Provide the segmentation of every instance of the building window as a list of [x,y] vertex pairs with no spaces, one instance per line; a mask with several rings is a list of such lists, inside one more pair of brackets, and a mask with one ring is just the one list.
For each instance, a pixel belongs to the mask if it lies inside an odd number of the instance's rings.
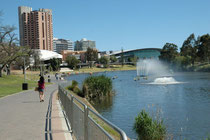
[[44,23],[42,23],[42,27],[43,37],[44,39]]
[[45,41],[43,39],[43,48],[45,51]]

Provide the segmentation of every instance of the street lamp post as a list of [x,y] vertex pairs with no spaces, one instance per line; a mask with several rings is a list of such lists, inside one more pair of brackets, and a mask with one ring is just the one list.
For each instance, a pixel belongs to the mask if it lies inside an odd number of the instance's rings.
[[26,83],[26,78],[25,65],[25,56],[24,58],[24,83]]
[[25,62],[25,56],[23,57],[24,61],[24,83],[22,83],[22,90],[28,90],[28,83],[26,83],[26,75]]
[[40,76],[44,76],[44,67],[43,69],[44,65],[42,62],[41,62],[39,66],[40,66]]
[[43,68],[41,63],[40,70],[40,76],[43,76],[43,69],[41,68]]

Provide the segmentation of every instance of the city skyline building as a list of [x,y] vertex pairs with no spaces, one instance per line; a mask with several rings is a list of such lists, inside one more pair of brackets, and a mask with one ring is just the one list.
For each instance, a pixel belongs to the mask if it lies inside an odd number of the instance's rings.
[[86,38],[82,38],[80,41],[76,41],[75,43],[74,50],[77,51],[86,51],[88,47],[92,49],[96,49],[96,45],[95,41],[87,40]]
[[74,51],[74,48],[73,41],[69,40],[63,39],[54,38],[53,41],[53,46],[54,52],[56,52],[60,54],[61,54],[61,51],[65,50]]
[[52,10],[50,9],[41,9],[32,11],[32,8],[30,7],[24,6],[18,6],[19,26],[20,46],[29,46],[33,49],[37,49],[53,51],[53,36],[52,17]]
[[64,62],[68,56],[75,56],[76,58],[77,59],[81,61],[81,62],[85,62],[85,55],[86,51],[75,51],[64,50],[60,52],[62,53],[61,54],[63,57]]

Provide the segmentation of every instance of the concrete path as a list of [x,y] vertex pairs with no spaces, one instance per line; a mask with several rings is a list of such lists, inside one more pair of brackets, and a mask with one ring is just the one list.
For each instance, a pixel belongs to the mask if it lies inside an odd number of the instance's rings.
[[71,139],[69,127],[66,124],[65,116],[64,116],[58,100],[57,99],[56,93],[58,86],[55,82],[55,84],[47,86],[45,92],[45,101],[40,103],[39,99],[39,95],[37,91],[30,90],[22,92],[6,97],[0,98],[0,140],[32,140],[57,139],[62,140],[67,138]]

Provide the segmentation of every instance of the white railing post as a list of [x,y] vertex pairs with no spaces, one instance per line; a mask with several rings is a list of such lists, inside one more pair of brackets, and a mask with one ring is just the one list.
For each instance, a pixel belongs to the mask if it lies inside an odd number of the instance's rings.
[[88,140],[88,108],[85,104],[84,109],[84,140]]
[[73,132],[73,105],[74,103],[73,102],[74,98],[71,94],[70,107],[70,112],[71,118],[70,116],[71,120],[70,122],[71,124],[71,128]]

